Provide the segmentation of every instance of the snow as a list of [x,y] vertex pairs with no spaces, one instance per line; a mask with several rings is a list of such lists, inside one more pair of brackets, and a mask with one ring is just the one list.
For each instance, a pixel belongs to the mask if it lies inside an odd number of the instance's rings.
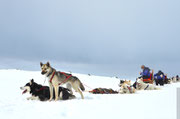
[[[75,93],[77,98],[72,100],[52,102],[47,102],[25,100],[31,95],[28,94],[22,95],[22,90],[20,90],[20,87],[25,85],[30,79],[34,78],[35,82],[43,84],[45,77],[40,74],[40,71],[31,71],[9,70],[0,70],[1,81],[0,86],[1,90],[0,91],[1,96],[0,101],[0,119],[24,119],[22,118],[30,119],[35,118],[50,119],[92,119],[96,118],[101,119],[132,119],[136,118],[141,119],[176,119],[177,112],[176,111],[176,107],[177,103],[176,94],[177,87],[180,87],[180,83],[177,83],[166,85],[159,90],[151,91],[139,91],[135,94],[112,94],[106,95],[104,94],[96,95],[88,93],[87,91],[93,88],[103,87],[104,88],[111,88],[115,90],[119,90],[118,84],[120,79],[108,77],[94,76],[90,76],[82,74],[72,74],[76,76],[85,84],[86,92],[83,93],[85,97],[84,101],[81,99],[79,94]],[[46,80],[46,86],[48,84]]]

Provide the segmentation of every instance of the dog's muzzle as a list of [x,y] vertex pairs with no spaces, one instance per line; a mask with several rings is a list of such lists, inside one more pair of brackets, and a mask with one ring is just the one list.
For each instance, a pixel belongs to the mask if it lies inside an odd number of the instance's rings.
[[25,89],[22,87],[20,87],[20,89],[25,91],[21,92],[23,93],[21,94],[25,94],[27,91],[27,89],[26,89],[24,90]]
[[46,71],[42,71],[41,74],[43,75],[47,73]]

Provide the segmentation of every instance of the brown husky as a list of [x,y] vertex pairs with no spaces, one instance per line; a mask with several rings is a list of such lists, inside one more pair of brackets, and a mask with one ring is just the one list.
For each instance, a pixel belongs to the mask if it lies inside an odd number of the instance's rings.
[[44,65],[41,61],[40,64],[42,72],[41,73],[42,75],[46,75],[46,78],[47,76],[49,80],[50,92],[50,100],[49,98],[50,102],[53,98],[53,88],[54,86],[55,96],[55,101],[59,100],[58,99],[59,85],[64,84],[68,84],[66,85],[69,90],[70,90],[71,94],[73,93],[72,90],[72,88],[76,91],[80,93],[82,99],[84,99],[84,97],[81,91],[81,90],[84,91],[85,89],[83,85],[80,80],[76,77],[71,75],[72,74],[68,74],[63,72],[58,72],[53,68],[51,67],[49,62],[48,62],[45,64]]

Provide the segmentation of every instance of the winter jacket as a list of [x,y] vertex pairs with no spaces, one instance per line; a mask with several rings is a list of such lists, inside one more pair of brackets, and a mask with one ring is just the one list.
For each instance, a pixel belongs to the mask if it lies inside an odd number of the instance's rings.
[[150,77],[150,69],[148,67],[144,67],[143,72],[141,72],[142,77],[143,76],[147,76]]
[[163,72],[160,71],[154,75],[154,78],[158,80],[165,80],[165,76]]

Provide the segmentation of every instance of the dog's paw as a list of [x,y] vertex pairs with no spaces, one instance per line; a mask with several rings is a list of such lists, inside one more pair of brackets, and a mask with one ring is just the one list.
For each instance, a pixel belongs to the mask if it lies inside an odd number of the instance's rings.
[[52,98],[51,98],[47,101],[51,102],[52,100]]
[[27,100],[30,100],[31,98],[32,97],[28,97]]
[[55,101],[58,101],[58,98],[56,98]]

